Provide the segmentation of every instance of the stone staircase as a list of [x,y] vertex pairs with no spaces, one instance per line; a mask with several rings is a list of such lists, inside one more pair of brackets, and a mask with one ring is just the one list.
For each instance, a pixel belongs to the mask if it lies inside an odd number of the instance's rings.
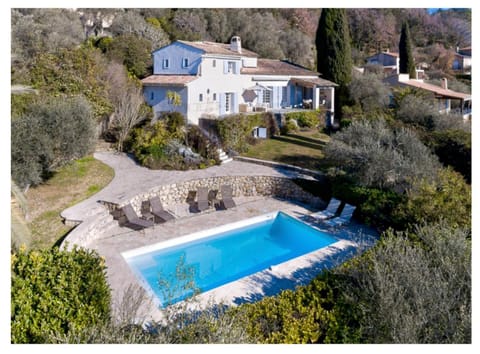
[[221,164],[224,164],[232,161],[233,159],[229,157],[225,151],[224,152],[222,148],[217,149],[217,150]]

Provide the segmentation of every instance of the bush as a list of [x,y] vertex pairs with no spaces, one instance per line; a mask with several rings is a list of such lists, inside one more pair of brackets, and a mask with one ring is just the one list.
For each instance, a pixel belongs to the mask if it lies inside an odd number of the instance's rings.
[[439,165],[436,158],[411,130],[403,128],[391,130],[382,119],[373,121],[356,121],[346,128],[332,136],[331,140],[326,146],[324,152],[327,158],[342,171],[344,171],[360,185],[382,189],[389,188],[400,192],[410,188],[416,179],[425,178],[431,180],[435,178]]
[[430,136],[430,141],[426,143],[432,148],[439,159],[444,165],[450,166],[458,172],[461,173],[469,184],[471,183],[471,157],[472,159],[471,150],[471,133],[459,130],[448,130],[446,131],[439,131],[433,132]]
[[259,114],[255,115],[248,115],[238,114],[229,116],[217,121],[217,130],[224,149],[230,149],[240,153],[245,152],[248,148],[248,138],[252,136],[252,132],[253,128],[260,125],[263,121],[263,115]]
[[71,252],[61,251],[57,248],[26,252],[21,250],[11,256],[11,343],[45,343],[52,334],[64,335],[73,330],[78,331],[108,320],[110,308],[110,291],[107,283],[104,262],[95,252],[82,249],[74,248]]
[[280,131],[282,132],[280,133],[284,135],[298,131],[299,126],[298,125],[297,121],[293,119],[288,119],[285,124],[281,127]]
[[320,124],[319,113],[320,112],[314,111],[302,111],[300,112],[296,112],[286,113],[285,115],[287,122],[291,120],[295,120],[298,124],[299,127],[304,128],[316,128]]
[[35,104],[29,107],[27,114],[12,121],[11,126],[11,137],[12,177],[17,184],[22,187],[39,184],[57,168],[74,159],[82,158],[93,150],[96,139],[92,110],[88,102],[82,97],[68,99],[55,99],[42,103]]
[[348,87],[350,93],[350,97],[358,104],[359,104],[364,112],[368,114],[381,110],[385,110],[389,104],[389,97],[391,93],[387,86],[381,81],[381,76],[371,73],[367,73],[362,75],[354,75]]
[[416,224],[423,222],[436,223],[443,220],[447,225],[454,227],[471,227],[471,187],[467,185],[461,175],[449,168],[440,169],[438,176],[438,181],[433,182],[423,181],[414,189],[410,190],[407,195],[408,199],[406,203],[399,205],[395,213],[407,223]]
[[351,262],[347,266],[334,270],[335,276],[342,276],[350,280],[341,285],[340,291],[343,303],[350,304],[348,316],[356,318],[361,343],[471,343],[471,244],[468,230],[449,226],[444,223],[418,226],[409,234],[394,232],[387,232],[380,243],[361,258]]

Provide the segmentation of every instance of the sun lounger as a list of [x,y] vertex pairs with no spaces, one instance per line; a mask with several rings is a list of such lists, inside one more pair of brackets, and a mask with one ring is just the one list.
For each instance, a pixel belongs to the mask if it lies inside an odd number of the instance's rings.
[[197,192],[197,207],[198,211],[203,211],[208,209],[209,207],[208,193],[208,189],[205,187],[198,187]]
[[331,218],[335,215],[341,203],[341,201],[331,197],[330,201],[325,210],[324,210],[311,214],[311,216],[315,219],[323,220]]
[[229,185],[223,185],[220,187],[222,199],[220,201],[223,208],[227,209],[235,207],[236,205],[232,197],[233,192],[232,191],[232,187]]
[[139,218],[132,206],[131,204],[128,204],[121,208],[126,218],[126,220],[123,226],[129,227],[130,228],[134,230],[139,230],[150,227],[154,225],[154,222],[150,220],[146,220]]
[[175,219],[175,216],[170,213],[164,209],[159,197],[157,196],[149,199],[150,204],[151,208],[151,212],[154,216],[154,220],[156,223],[160,223]]
[[324,221],[327,225],[332,226],[340,226],[345,224],[351,221],[351,219],[356,208],[355,206],[346,203],[340,215],[337,217],[327,220]]

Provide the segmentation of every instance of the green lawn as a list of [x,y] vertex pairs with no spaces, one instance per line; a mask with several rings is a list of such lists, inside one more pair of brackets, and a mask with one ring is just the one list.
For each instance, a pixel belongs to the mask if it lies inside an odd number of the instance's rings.
[[62,223],[60,212],[69,207],[89,197],[99,191],[113,179],[114,171],[108,166],[90,156],[73,162],[61,168],[48,180],[43,184],[29,189],[25,196],[27,201],[30,219],[26,224],[31,232],[31,246],[34,248],[40,248],[51,247],[61,239],[71,228]]
[[323,148],[330,139],[328,135],[321,133],[317,130],[304,130],[295,133],[273,137],[274,138],[259,141],[256,145],[252,146],[243,156],[279,162],[293,165],[314,170],[322,170],[326,168],[324,159]]

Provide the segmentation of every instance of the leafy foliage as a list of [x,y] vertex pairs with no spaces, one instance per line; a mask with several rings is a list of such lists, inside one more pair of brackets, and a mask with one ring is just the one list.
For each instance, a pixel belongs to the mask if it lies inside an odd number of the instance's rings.
[[11,126],[11,139],[12,177],[17,184],[22,187],[38,184],[56,169],[71,160],[82,157],[91,151],[95,143],[95,128],[90,105],[85,99],[78,97],[65,100],[53,100],[32,105],[27,114],[12,121]]
[[108,98],[108,83],[104,79],[104,73],[108,62],[102,57],[100,51],[90,48],[81,47],[70,50],[59,50],[57,54],[52,54],[44,53],[37,56],[30,72],[28,83],[40,91],[47,96],[52,96],[56,97],[60,96],[67,97],[80,95],[84,95],[88,100],[92,106],[95,119],[99,120],[112,112],[112,105]]
[[299,112],[294,112],[286,113],[284,117],[288,120],[287,121],[292,119],[297,121],[299,127],[303,127],[312,128],[317,127],[320,123],[320,113],[316,111],[301,111]]
[[[380,243],[363,257],[333,272],[350,280],[341,286],[342,302],[350,307],[349,316],[354,316],[357,320],[357,325],[348,329],[358,328],[360,343],[471,343],[471,244],[468,230],[449,226],[443,223],[429,225],[417,226],[410,234],[388,231]],[[410,242],[411,238],[418,242]]]
[[108,319],[110,302],[110,291],[106,281],[104,262],[95,252],[77,248],[70,252],[61,251],[57,248],[26,252],[22,250],[12,255],[11,260],[12,279],[11,284],[11,343],[45,343],[50,341],[49,337],[53,332],[59,335],[66,334],[72,330],[78,331],[100,323]]
[[385,110],[389,104],[390,91],[385,84],[383,84],[379,76],[374,74],[367,73],[362,75],[354,75],[348,87],[349,88],[350,96],[356,103],[361,105],[362,109],[367,115],[376,113],[374,112]]
[[261,114],[253,115],[248,115],[238,114],[236,115],[231,115],[220,120],[218,120],[217,125],[218,132],[224,148],[234,150],[238,152],[245,152],[248,148],[248,138],[251,137],[252,131],[255,126],[258,126],[261,121]]
[[332,136],[330,143],[325,148],[325,153],[328,159],[345,171],[360,184],[367,187],[388,188],[394,188],[401,191],[406,189],[413,184],[416,179],[423,178],[430,180],[436,176],[439,165],[435,157],[421,142],[411,130],[403,128],[391,130],[382,119],[375,121],[355,121],[348,127]]
[[438,177],[438,181],[433,182],[422,181],[416,188],[409,191],[407,202],[398,206],[396,213],[402,217],[406,223],[417,224],[422,222],[435,223],[442,220],[452,227],[471,227],[471,187],[467,185],[461,175],[448,168],[440,170]]

